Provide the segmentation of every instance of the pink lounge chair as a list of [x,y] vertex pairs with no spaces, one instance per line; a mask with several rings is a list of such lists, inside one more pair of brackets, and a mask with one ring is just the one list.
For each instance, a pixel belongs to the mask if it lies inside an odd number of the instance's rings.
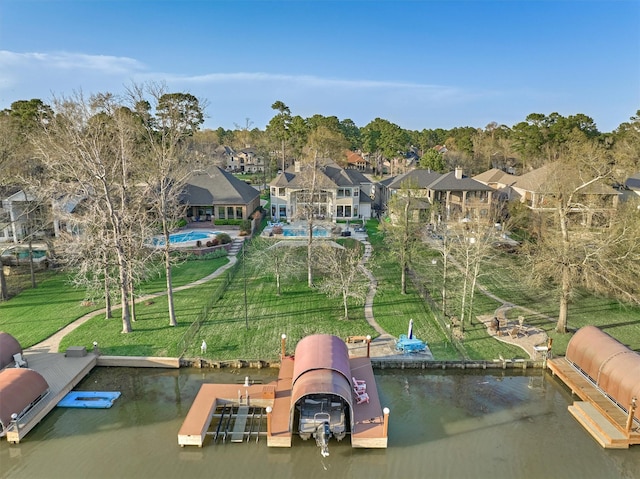
[[366,382],[363,380],[358,380],[352,377],[353,384],[353,388],[356,393],[357,394],[361,392],[366,392]]
[[360,393],[356,392],[356,404],[360,404],[365,403],[363,402],[369,403],[369,397],[367,393],[366,392],[362,392]]

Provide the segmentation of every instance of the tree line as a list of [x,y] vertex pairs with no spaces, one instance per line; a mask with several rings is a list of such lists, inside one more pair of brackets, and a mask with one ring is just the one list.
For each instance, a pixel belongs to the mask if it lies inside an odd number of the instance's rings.
[[[466,127],[411,131],[378,117],[360,129],[353,121],[318,115],[306,118],[294,114],[282,100],[273,103],[274,116],[263,131],[252,127],[250,119],[234,130],[201,130],[207,103],[189,94],[168,92],[163,84],[132,85],[119,95],[107,93],[55,97],[49,105],[38,99],[18,101],[0,113],[0,186],[18,186],[29,193],[31,205],[46,204],[58,209],[56,217],[66,223],[68,239],[58,252],[77,272],[75,281],[105,297],[108,316],[114,290],[122,304],[123,332],[129,332],[135,316],[134,289],[149,272],[149,255],[163,254],[169,301],[169,324],[177,324],[172,305],[171,268],[168,235],[184,211],[178,198],[190,173],[214,163],[216,146],[251,147],[270,160],[272,174],[289,166],[293,160],[301,161],[311,200],[317,187],[315,170],[329,161],[345,162],[345,150],[359,151],[368,158],[375,174],[383,174],[383,164],[415,150],[421,158],[421,166],[444,172],[461,165],[470,175],[492,168],[523,170],[554,164],[553,182],[548,182],[551,215],[541,216],[520,213],[515,206],[506,216],[521,229],[546,231],[527,244],[532,279],[559,285],[561,302],[559,330],[566,330],[566,310],[574,287],[581,286],[630,300],[639,296],[633,278],[638,272],[638,221],[632,210],[611,218],[606,231],[580,227],[570,214],[584,197],[582,193],[598,180],[614,186],[640,169],[640,111],[611,133],[599,133],[593,120],[585,115],[533,114],[512,127],[492,123],[483,128]],[[396,204],[405,229],[394,235],[387,231],[403,266],[403,292],[406,268],[413,263],[419,270],[420,260],[412,249],[419,231],[409,219],[410,200]],[[309,286],[313,286],[314,240],[309,234],[307,248],[307,274]],[[466,259],[470,276],[464,287],[473,291],[479,272],[477,259]],[[163,249],[146,249],[148,238],[161,233],[165,239]],[[309,231],[313,230],[313,211],[300,211],[308,220]],[[28,238],[38,233],[36,220]],[[466,258],[473,253],[466,244]],[[462,311],[473,301],[465,300]]]

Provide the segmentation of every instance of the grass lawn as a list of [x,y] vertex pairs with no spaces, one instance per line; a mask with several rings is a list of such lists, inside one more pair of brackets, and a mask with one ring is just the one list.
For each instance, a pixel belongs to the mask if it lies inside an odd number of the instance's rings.
[[[82,306],[85,295],[84,290],[75,288],[70,284],[68,274],[45,272],[39,278],[37,289],[25,289],[19,294],[6,302],[0,303],[0,330],[11,334],[19,341],[23,348],[29,347],[45,339],[75,320],[90,312],[105,307],[101,302],[90,306]],[[176,265],[173,271],[173,284],[177,287],[206,276],[228,262],[225,257],[211,260],[188,261]],[[146,294],[166,290],[165,274],[160,274],[140,287],[140,294]],[[120,320],[114,319],[109,321],[117,322],[121,331]],[[114,311],[114,316],[118,316],[118,311]]]
[[[350,304],[350,319],[345,322],[340,298],[330,298],[306,285],[306,279],[283,281],[281,296],[276,295],[274,278],[251,272],[245,278],[240,270],[220,300],[216,303],[187,348],[185,357],[199,357],[202,339],[208,343],[207,358],[216,359],[276,360],[280,351],[280,334],[287,334],[288,351],[292,353],[298,340],[309,334],[326,333],[340,336],[378,334],[365,322],[362,304]],[[132,334],[123,334],[118,311],[114,311],[114,318],[106,320],[102,315],[92,319],[63,339],[61,351],[70,345],[83,345],[89,348],[95,340],[104,354],[174,356],[181,353],[179,345],[188,327],[201,313],[223,279],[216,279],[207,283],[175,294],[175,302],[179,325],[175,327],[168,326],[166,297],[155,298],[151,304],[139,304]],[[461,359],[460,352],[453,347],[448,335],[410,282],[406,294],[400,294],[400,273],[397,263],[386,254],[376,221],[370,221],[367,226],[374,253],[368,265],[379,282],[373,310],[375,319],[386,331],[395,336],[406,333],[409,319],[414,319],[414,334],[428,343],[436,359]],[[49,275],[34,289],[25,291],[0,306],[0,329],[14,335],[25,348],[37,343],[86,313],[102,306],[83,307],[84,292],[70,287],[64,274]],[[545,317],[557,317],[557,303],[551,290],[534,290],[522,281],[517,257],[503,255],[485,266],[479,282],[505,301],[518,305],[509,311],[509,317],[525,316],[527,324],[545,329],[554,340],[554,353],[563,355],[571,335],[555,334],[555,322]],[[570,306],[569,326],[576,329],[589,324],[598,326],[632,349],[640,350],[640,309],[586,294],[577,294]],[[484,326],[477,322],[465,324],[465,337],[460,347],[464,357],[471,359],[524,358],[524,351],[489,338]],[[227,258],[212,260],[187,261],[174,268],[174,285],[178,286],[206,276],[224,264]],[[474,315],[492,314],[500,303],[478,292],[474,302]],[[164,275],[160,273],[139,288],[143,294],[165,290]],[[436,266],[426,280],[437,299],[441,274]],[[518,306],[537,311],[540,315],[521,310]]]

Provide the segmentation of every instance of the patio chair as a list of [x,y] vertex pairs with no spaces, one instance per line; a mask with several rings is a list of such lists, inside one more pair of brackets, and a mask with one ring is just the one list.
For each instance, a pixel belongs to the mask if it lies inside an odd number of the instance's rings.
[[23,353],[17,353],[13,355],[13,358],[15,362],[15,367],[17,368],[28,367],[28,363],[27,362],[24,358],[22,354]]
[[369,403],[369,396],[366,392],[358,393],[354,391],[356,396],[356,404],[360,404],[365,403],[363,402]]
[[354,391],[357,395],[359,393],[366,392],[366,382],[363,380],[358,380],[353,377],[352,376],[353,386]]
[[523,335],[528,336],[529,334],[529,329],[528,327],[524,325],[524,318],[523,316],[519,316],[518,319],[518,326],[519,330]]

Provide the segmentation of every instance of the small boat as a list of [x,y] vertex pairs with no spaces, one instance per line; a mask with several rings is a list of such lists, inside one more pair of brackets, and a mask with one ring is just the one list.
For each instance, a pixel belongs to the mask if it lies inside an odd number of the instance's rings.
[[72,391],[65,396],[57,405],[58,407],[81,408],[110,408],[116,399],[120,396],[121,392],[86,391]]
[[307,440],[313,436],[316,440],[317,445],[321,448],[321,452],[324,457],[328,456],[328,441],[332,436],[339,441],[345,437],[347,431],[346,426],[345,409],[346,407],[342,398],[331,395],[314,394],[306,398],[297,405],[299,413],[299,435],[303,440]]

